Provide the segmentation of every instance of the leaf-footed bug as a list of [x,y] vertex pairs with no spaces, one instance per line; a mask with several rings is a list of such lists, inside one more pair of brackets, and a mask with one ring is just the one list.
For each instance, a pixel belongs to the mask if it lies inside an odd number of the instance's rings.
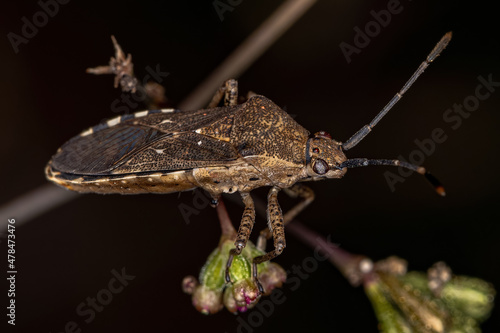
[[[269,99],[255,94],[242,104],[237,104],[238,89],[236,80],[228,80],[216,93],[206,109],[191,111],[182,111],[173,109],[149,110],[117,117],[90,128],[65,143],[53,157],[46,167],[46,178],[68,189],[80,192],[133,194],[142,193],[169,193],[203,188],[211,195],[215,205],[222,193],[240,192],[245,206],[235,243],[227,263],[226,282],[230,282],[229,270],[233,257],[240,254],[247,243],[255,222],[255,210],[250,191],[263,186],[271,186],[268,197],[267,219],[269,227],[261,231],[256,245],[264,251],[266,240],[273,236],[275,249],[253,259],[252,274],[261,294],[264,290],[257,279],[257,264],[270,260],[281,254],[285,246],[284,226],[314,200],[314,193],[300,182],[343,177],[348,168],[376,165],[399,166],[415,171],[428,179],[440,195],[445,196],[444,188],[425,168],[397,160],[356,158],[348,160],[344,152],[356,146],[390,110],[450,41],[452,34],[447,32],[402,88],[376,116],[371,122],[363,127],[344,143],[334,140],[327,132],[321,131],[312,135]],[[284,215],[281,210],[277,197],[281,189],[293,197],[299,197],[303,200]]]

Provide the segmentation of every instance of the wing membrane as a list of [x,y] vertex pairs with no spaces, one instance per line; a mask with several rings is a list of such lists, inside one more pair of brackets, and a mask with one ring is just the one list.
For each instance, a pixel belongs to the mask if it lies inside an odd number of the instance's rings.
[[200,167],[226,165],[227,163],[238,159],[238,154],[235,148],[229,143],[215,139],[211,137],[191,132],[182,132],[158,140],[133,156],[120,166],[113,170],[113,173],[124,173],[137,172],[137,170],[157,171],[180,170],[185,170]]
[[238,154],[235,148],[229,143],[207,135],[194,132],[226,118],[231,117],[232,110],[228,108],[214,108],[216,109],[166,113],[151,111],[138,113],[134,115],[124,116],[97,126],[89,130],[90,134],[85,133],[75,137],[63,145],[60,151],[52,158],[52,165],[55,170],[66,173],[86,175],[96,175],[117,174],[147,171],[183,170],[197,167],[221,165],[238,158]]

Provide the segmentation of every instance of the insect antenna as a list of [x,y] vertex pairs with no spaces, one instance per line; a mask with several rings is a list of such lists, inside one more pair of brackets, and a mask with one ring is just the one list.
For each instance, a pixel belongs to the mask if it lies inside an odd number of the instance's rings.
[[357,158],[353,159],[349,159],[345,161],[338,166],[339,169],[345,168],[349,168],[362,167],[374,165],[391,166],[396,166],[405,168],[416,172],[426,177],[426,178],[431,184],[439,195],[444,196],[446,195],[443,185],[431,174],[423,167],[402,161],[397,160],[381,159],[376,159]]
[[346,151],[357,145],[375,126],[403,96],[403,95],[424,71],[429,65],[429,64],[435,60],[448,44],[452,37],[452,32],[447,32],[441,39],[427,57],[426,60],[422,62],[418,68],[404,85],[402,88],[376,116],[371,122],[363,127],[344,143],[342,145],[343,150]]

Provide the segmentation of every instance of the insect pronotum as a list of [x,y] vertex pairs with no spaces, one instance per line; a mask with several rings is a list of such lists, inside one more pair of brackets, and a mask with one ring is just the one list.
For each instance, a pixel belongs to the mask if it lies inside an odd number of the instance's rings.
[[[452,35],[449,31],[438,43],[403,87],[377,115],[370,123],[364,126],[344,143],[334,140],[327,132],[321,131],[312,135],[269,99],[255,94],[242,104],[237,104],[238,94],[237,81],[229,80],[219,89],[206,109],[191,111],[182,111],[173,109],[149,110],[116,117],[84,131],[64,144],[53,157],[46,167],[47,178],[59,185],[71,190],[83,192],[133,194],[140,193],[169,193],[203,188],[212,196],[214,205],[222,193],[240,193],[245,205],[234,248],[230,253],[226,271],[226,281],[230,282],[229,269],[234,255],[240,254],[248,240],[255,222],[255,210],[250,191],[263,186],[270,186],[267,212],[268,226],[259,235],[258,246],[264,250],[266,240],[272,236],[274,240],[274,249],[253,259],[253,277],[261,293],[262,287],[257,279],[257,264],[270,260],[281,254],[285,246],[284,226],[315,199],[313,191],[300,183],[331,178],[342,178],[349,168],[373,165],[397,166],[407,168],[425,176],[434,186],[438,194],[445,195],[444,189],[437,180],[422,167],[396,160],[359,158],[347,159],[344,152],[356,146],[390,110],[428,66],[448,44]],[[277,199],[280,189],[303,200],[283,215]],[[223,102],[224,106],[216,107]]]

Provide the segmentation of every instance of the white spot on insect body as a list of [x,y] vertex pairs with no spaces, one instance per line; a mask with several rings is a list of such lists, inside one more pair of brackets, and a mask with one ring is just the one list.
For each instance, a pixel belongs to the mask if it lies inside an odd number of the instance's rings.
[[198,145],[201,145],[202,143],[201,139],[200,141],[197,142]]
[[75,179],[71,182],[78,184],[81,184],[84,179],[82,178],[84,177],[80,177],[80,178]]
[[169,109],[161,109],[161,112],[164,113],[171,113],[175,111],[176,110],[171,108]]
[[151,174],[150,177],[161,177],[162,175],[162,173],[153,173],[155,174]]
[[167,174],[166,175],[166,176],[171,177],[175,180],[178,181],[176,180],[182,179],[181,176],[181,175],[185,174],[185,171],[174,171],[176,172],[171,172]]
[[197,133],[201,133],[201,129],[198,129],[194,131]]
[[107,121],[107,125],[110,127],[114,126],[120,123],[121,119],[121,116],[118,116],[118,117],[111,119]]
[[83,136],[81,137],[89,135],[93,133],[93,128],[89,128],[89,129],[81,133],[80,136]]
[[148,111],[147,110],[145,111],[141,111],[134,114],[134,117],[137,118],[143,117],[147,115],[148,115]]
[[159,124],[169,123],[172,123],[172,121],[168,119],[164,120]]
[[[123,184],[124,184],[128,183],[127,179],[134,179],[138,176],[131,174],[133,175],[129,175],[112,180],[118,182],[119,181]],[[94,183],[102,183],[109,182],[113,181],[109,178],[100,178],[102,179],[97,179],[92,182]]]
[[176,171],[172,172],[169,172],[168,175],[176,175],[185,173],[185,171]]
[[103,178],[101,179],[97,179],[92,182],[96,184],[99,183],[109,182],[109,179],[107,178]]
[[165,149],[155,149],[156,153],[161,154],[163,154]]
[[61,172],[55,171],[52,170],[52,176],[56,177],[61,175]]

